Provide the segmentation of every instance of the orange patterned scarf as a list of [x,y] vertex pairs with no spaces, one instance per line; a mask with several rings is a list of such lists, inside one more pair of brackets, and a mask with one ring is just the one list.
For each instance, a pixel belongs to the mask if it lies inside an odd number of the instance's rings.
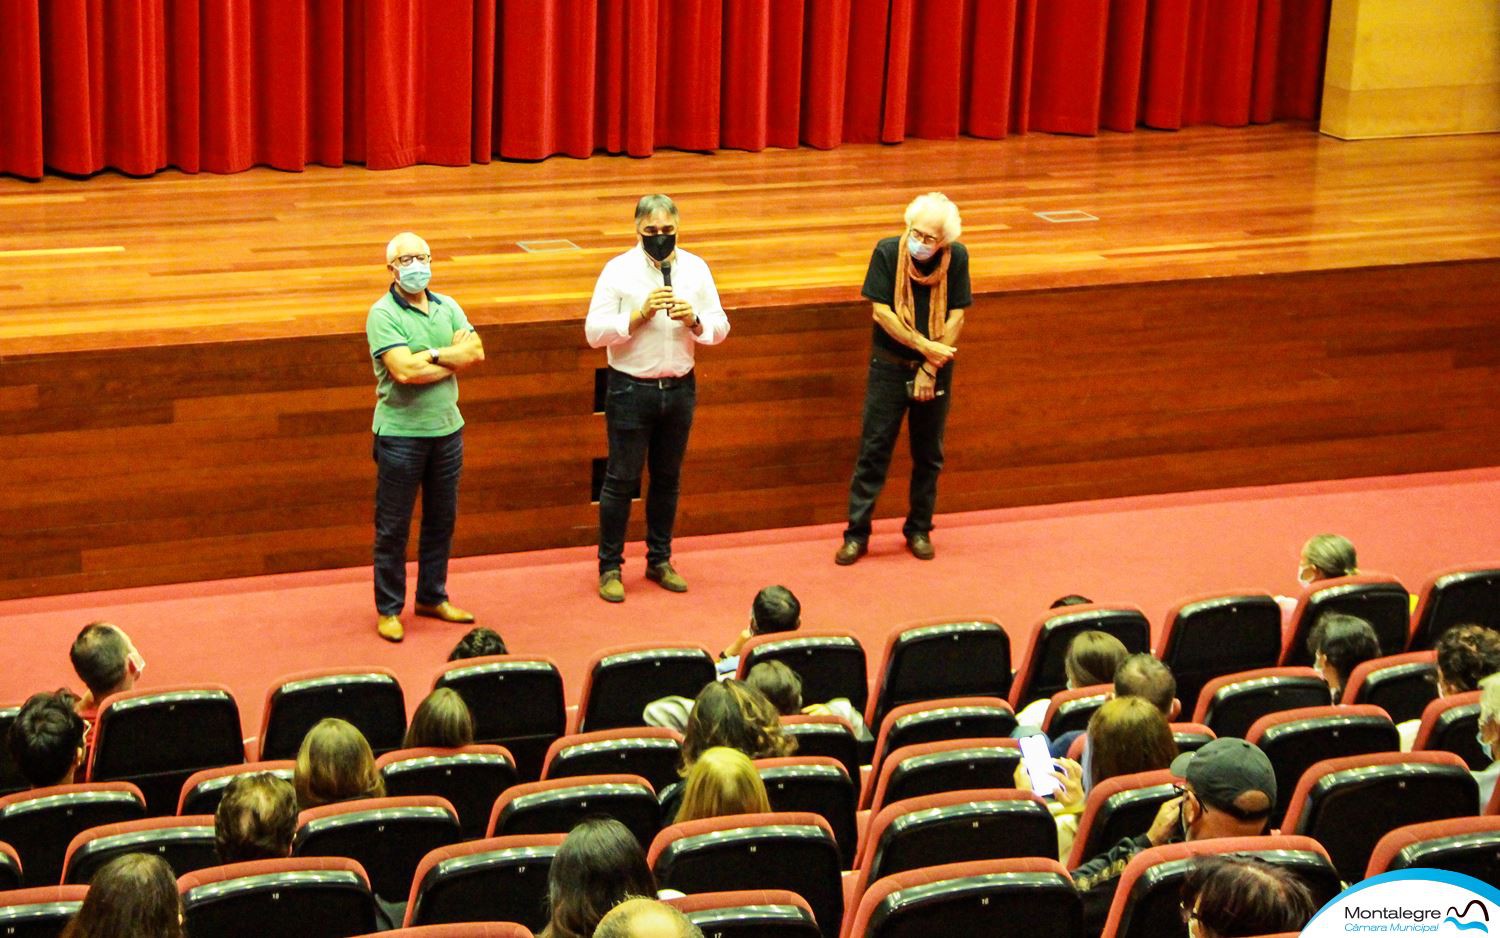
[[895,287],[895,310],[901,322],[907,327],[915,329],[915,310],[912,281],[930,288],[928,339],[939,342],[943,341],[947,307],[947,272],[952,252],[945,246],[937,253],[938,263],[930,273],[923,275],[918,270],[908,248],[911,232],[908,228],[899,245]]

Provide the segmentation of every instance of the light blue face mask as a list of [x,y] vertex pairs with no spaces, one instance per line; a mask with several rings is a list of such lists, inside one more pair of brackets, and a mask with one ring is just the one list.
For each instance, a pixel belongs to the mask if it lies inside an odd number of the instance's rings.
[[414,261],[411,265],[399,269],[398,281],[402,289],[409,293],[415,294],[424,291],[430,282],[431,274],[429,265]]
[[1491,744],[1484,740],[1481,732],[1476,732],[1476,739],[1481,750],[1484,753],[1485,757],[1493,762],[1495,757],[1493,753]]
[[936,252],[936,245],[931,245],[925,244],[914,237],[909,237],[908,242],[908,249],[912,257],[919,261],[925,261],[931,258]]

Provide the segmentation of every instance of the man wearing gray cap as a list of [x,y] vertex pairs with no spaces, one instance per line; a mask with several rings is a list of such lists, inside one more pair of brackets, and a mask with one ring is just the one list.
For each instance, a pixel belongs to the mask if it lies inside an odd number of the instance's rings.
[[1269,759],[1258,747],[1241,739],[1226,737],[1212,741],[1195,752],[1181,754],[1171,765],[1171,773],[1185,781],[1178,787],[1180,794],[1162,805],[1147,834],[1127,838],[1072,871],[1071,875],[1084,900],[1085,934],[1099,934],[1104,924],[1120,875],[1133,857],[1148,848],[1174,842],[1263,835],[1277,799],[1276,777]]

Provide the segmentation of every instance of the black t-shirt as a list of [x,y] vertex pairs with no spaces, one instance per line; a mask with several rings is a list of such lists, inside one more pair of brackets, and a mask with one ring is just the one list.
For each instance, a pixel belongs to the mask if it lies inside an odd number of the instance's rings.
[[[898,252],[905,249],[902,236],[883,238],[874,249],[862,290],[862,297],[894,308],[895,286]],[[962,243],[955,242],[948,247],[952,254],[947,273],[947,310],[966,309],[972,305],[967,248]],[[915,326],[924,337],[929,337],[928,326],[931,287],[912,281]],[[898,342],[877,323],[873,327],[873,345],[896,356],[912,360],[922,359],[920,353]],[[925,264],[912,260],[917,272],[925,274],[933,269],[937,262],[936,256]]]

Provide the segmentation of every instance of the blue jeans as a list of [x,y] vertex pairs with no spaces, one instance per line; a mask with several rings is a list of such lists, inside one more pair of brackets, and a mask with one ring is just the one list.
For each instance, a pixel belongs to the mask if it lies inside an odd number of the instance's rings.
[[939,371],[936,386],[943,394],[926,403],[910,399],[905,384],[914,377],[914,371],[873,357],[869,368],[859,453],[851,482],[845,538],[864,543],[869,539],[875,504],[884,485],[903,418],[908,420],[909,443],[913,465],[909,493],[909,511],[902,530],[906,536],[932,531],[938,479],[943,463],[943,437],[951,399],[952,363]]
[[435,606],[447,600],[446,579],[456,514],[458,485],[463,463],[463,436],[461,430],[442,437],[374,436],[373,455],[378,468],[375,510],[374,583],[376,607],[379,615],[398,615],[406,603],[406,552],[413,508],[420,488],[423,512],[420,529],[417,604]]
[[695,376],[691,373],[661,388],[656,381],[642,381],[610,369],[605,409],[609,455],[600,495],[600,530],[598,556],[599,573],[621,568],[632,495],[638,490],[643,469],[649,464],[649,483],[646,493],[646,538],[648,566],[669,561],[680,485],[680,471],[692,425],[696,399]]

